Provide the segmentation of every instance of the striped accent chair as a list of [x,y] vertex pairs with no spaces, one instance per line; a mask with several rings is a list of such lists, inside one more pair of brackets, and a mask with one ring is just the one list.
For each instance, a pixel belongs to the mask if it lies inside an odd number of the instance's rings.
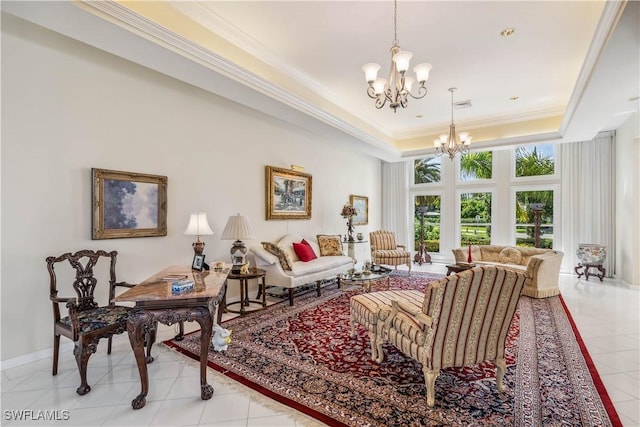
[[[385,339],[406,355],[421,363],[427,391],[427,404],[433,407],[435,400],[435,382],[442,368],[459,367],[478,364],[485,361],[492,361],[496,366],[497,390],[504,391],[503,380],[506,368],[505,355],[505,346],[507,335],[525,280],[524,274],[494,266],[480,266],[445,278],[431,284],[427,289],[421,307],[408,303],[402,299],[391,301],[391,311],[378,331],[378,340]],[[377,358],[383,359],[383,354]]]
[[405,246],[396,244],[395,232],[383,230],[380,230],[369,233],[371,255],[374,264],[379,264],[392,265],[397,269],[397,265],[405,264],[408,266],[409,272],[409,276],[411,271],[411,254],[407,251]]

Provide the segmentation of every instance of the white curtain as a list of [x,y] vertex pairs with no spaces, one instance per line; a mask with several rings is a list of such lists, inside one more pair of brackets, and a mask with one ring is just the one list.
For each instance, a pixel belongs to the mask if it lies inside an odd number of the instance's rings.
[[604,132],[599,134],[591,141],[561,144],[562,220],[562,243],[565,254],[562,267],[562,271],[573,271],[578,262],[576,251],[578,244],[583,243],[601,244],[607,247],[607,256],[604,263],[607,278],[615,274],[615,214],[615,132]]
[[409,167],[406,161],[391,163],[384,162],[382,166],[382,215],[381,219],[382,229],[395,232],[397,244],[406,245],[409,251],[409,226],[410,220],[408,216],[409,190]]

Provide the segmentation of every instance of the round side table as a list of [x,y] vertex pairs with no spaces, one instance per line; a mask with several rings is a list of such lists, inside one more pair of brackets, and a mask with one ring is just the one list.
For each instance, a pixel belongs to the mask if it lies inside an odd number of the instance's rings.
[[[243,315],[248,312],[261,310],[266,307],[266,284],[265,280],[266,272],[267,271],[253,267],[247,274],[236,273],[230,272],[227,277],[227,284],[229,279],[238,281],[240,285],[240,301],[237,301],[226,303],[226,294],[225,297],[225,310],[232,313]],[[262,296],[262,300],[253,300],[249,299],[248,288],[248,282],[253,279],[258,279],[259,290],[258,297]],[[261,304],[261,308],[248,310],[246,308],[250,306],[251,303]],[[237,304],[241,305],[239,310],[233,310],[228,307]]]

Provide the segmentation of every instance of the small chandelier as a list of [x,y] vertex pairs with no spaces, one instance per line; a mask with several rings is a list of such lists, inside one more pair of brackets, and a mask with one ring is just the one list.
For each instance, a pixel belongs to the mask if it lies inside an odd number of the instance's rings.
[[[423,98],[427,92],[425,84],[428,79],[432,65],[428,63],[420,63],[412,69],[416,74],[416,79],[405,75],[409,67],[409,63],[413,55],[410,51],[401,51],[397,36],[397,0],[394,0],[394,39],[392,48],[390,49],[392,58],[391,66],[388,80],[383,78],[377,78],[377,74],[381,67],[378,63],[367,63],[362,68],[365,73],[365,78],[368,84],[367,93],[370,98],[375,99],[375,107],[379,109],[383,107],[388,100],[395,114],[398,107],[407,108],[408,95],[415,99]],[[417,80],[420,85],[417,95],[411,93],[412,84]]]
[[450,159],[453,159],[456,153],[465,154],[469,152],[469,146],[471,142],[471,135],[467,132],[462,132],[459,136],[460,141],[458,142],[456,135],[453,117],[453,109],[454,105],[453,98],[453,92],[457,89],[454,87],[448,89],[451,93],[451,121],[449,133],[448,135],[444,134],[437,139],[434,140],[434,144],[437,156],[441,156],[446,153],[449,155]]

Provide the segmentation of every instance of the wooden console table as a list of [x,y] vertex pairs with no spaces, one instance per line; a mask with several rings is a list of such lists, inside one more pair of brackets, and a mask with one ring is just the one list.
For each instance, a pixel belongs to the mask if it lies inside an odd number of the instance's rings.
[[447,269],[446,275],[448,276],[449,275],[453,273],[458,273],[472,268],[476,266],[476,264],[471,263],[473,264],[463,263],[465,264],[455,263],[457,264],[446,265]]
[[[220,272],[208,271],[201,272],[193,271],[189,266],[169,267],[116,297],[115,302],[136,302],[127,322],[127,330],[138,368],[141,381],[141,392],[132,402],[133,409],[139,409],[145,406],[149,387],[149,381],[146,363],[152,363],[153,357],[145,358],[144,349],[145,337],[151,336],[158,322],[168,325],[190,321],[199,322],[201,329],[200,376],[201,396],[202,400],[208,400],[213,396],[214,388],[206,382],[207,358],[211,338],[214,312],[226,293],[226,279],[230,269],[228,265]],[[164,276],[184,275],[194,281],[194,288],[180,293],[172,293],[171,280],[161,280]],[[222,310],[218,309],[217,320],[220,324]],[[150,355],[151,343],[149,343],[148,354]]]

